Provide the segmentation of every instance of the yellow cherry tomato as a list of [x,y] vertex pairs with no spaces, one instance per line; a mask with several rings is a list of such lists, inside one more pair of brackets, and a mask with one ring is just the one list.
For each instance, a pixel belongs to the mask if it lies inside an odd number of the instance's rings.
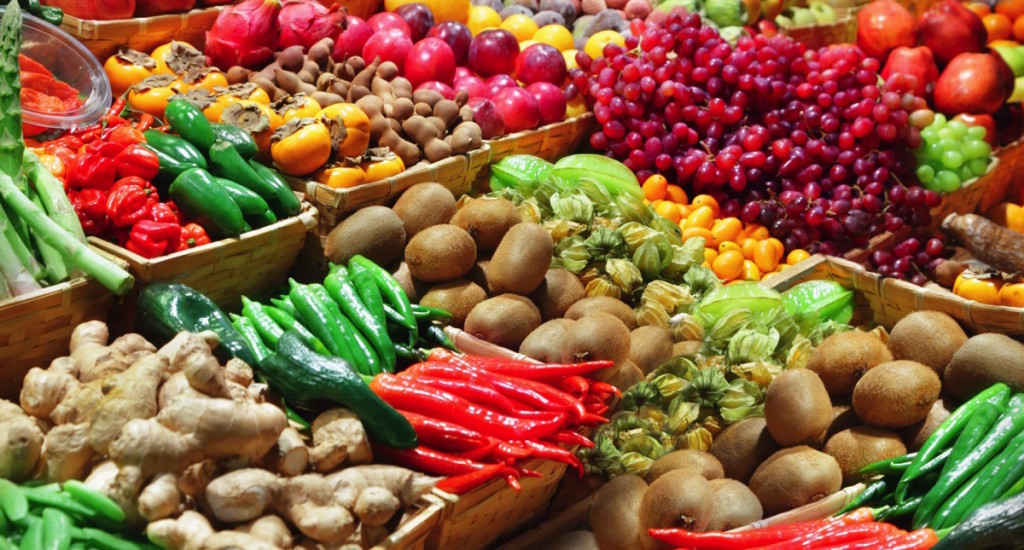
[[609,43],[614,43],[625,48],[625,37],[616,31],[612,30],[604,30],[595,33],[588,39],[583,50],[592,58],[602,57],[604,47]]
[[573,49],[569,49],[562,52],[563,58],[565,59],[567,71],[574,68],[578,68],[579,66],[576,60],[576,55],[579,50]]
[[744,260],[742,253],[735,250],[728,250],[724,252],[721,252],[711,265],[714,272],[722,281],[730,281],[741,276],[743,272]]
[[1000,305],[1000,300],[999,294],[1003,284],[1001,280],[996,278],[982,278],[966,276],[962,272],[957,278],[954,284],[953,292],[963,298],[984,304],[993,305]]
[[744,231],[744,234],[749,237],[753,238],[759,241],[769,238],[770,234],[767,228],[761,225],[756,224],[752,224],[747,226]]
[[538,26],[531,17],[523,14],[514,14],[505,18],[498,27],[507,30],[513,34],[519,42],[531,39],[535,33],[539,30]]
[[154,74],[153,70],[157,67],[155,60],[147,54],[134,50],[128,49],[109,57],[104,64],[104,70],[110,82],[112,94],[116,97],[125,93],[128,89]]
[[296,119],[284,125],[272,136],[270,148],[271,157],[277,167],[286,174],[297,176],[307,175],[312,173],[323,166],[330,158],[332,149],[330,132],[326,126],[318,121],[311,119]]
[[469,11],[467,26],[474,36],[487,29],[500,27],[502,21],[499,13],[489,6],[472,6]]
[[776,252],[776,259],[779,263],[784,256],[785,252],[785,246],[778,238],[770,237],[766,239],[774,248]]
[[566,118],[580,116],[588,112],[588,108],[585,101],[581,95],[578,95],[567,102],[566,113]]
[[755,262],[748,260],[743,260],[742,279],[746,281],[760,281],[762,276],[761,270]]
[[523,51],[530,46],[537,44],[538,42],[534,40],[530,39],[529,40],[525,40],[519,43],[520,50],[521,52]]
[[719,254],[718,250],[706,246],[704,256],[705,262],[712,263]]
[[699,237],[704,239],[705,244],[712,242],[712,236],[709,229],[702,227],[689,227],[682,230],[682,240],[685,241],[691,238]]
[[686,218],[684,229],[694,227],[699,227],[710,230],[714,217],[714,213],[710,207],[706,206],[701,206],[694,209]]
[[328,166],[316,172],[314,179],[318,182],[333,188],[353,188],[366,182],[366,175],[363,169],[357,165],[350,165],[346,163]]
[[715,239],[715,244],[722,244],[726,242],[734,242],[742,235],[742,223],[738,218],[732,217],[717,219],[711,229],[713,235]]
[[788,254],[786,258],[786,264],[793,265],[810,257],[810,253],[805,250],[801,249],[795,249]]
[[753,261],[755,249],[759,241],[749,237],[742,237],[737,241],[740,246],[745,258]]
[[684,190],[678,185],[671,184],[667,186],[666,190],[668,197],[668,199],[680,205],[685,205],[689,204],[688,196]]
[[359,157],[366,151],[370,141],[370,120],[364,111],[353,103],[338,103],[323,108],[318,115],[318,119],[330,128],[335,124],[340,124],[344,130],[344,136],[338,145],[338,155],[344,157]]
[[730,250],[734,250],[742,253],[742,250],[738,244],[734,242],[730,241],[720,242],[717,249],[719,253],[721,253]]
[[703,194],[693,197],[691,204],[694,207],[706,206],[711,209],[714,217],[717,218],[720,212],[720,207],[717,201],[709,195]]
[[656,213],[661,216],[668,219],[674,223],[678,223],[681,219],[681,214],[678,207],[674,203],[667,201],[662,201],[655,210]]
[[566,52],[574,48],[574,42],[571,31],[564,26],[556,24],[550,24],[539,28],[534,34],[532,39],[538,42],[548,44],[563,52]]
[[773,271],[778,264],[780,255],[775,246],[771,243],[770,239],[758,242],[754,249],[754,256],[753,260],[761,271],[768,272]]

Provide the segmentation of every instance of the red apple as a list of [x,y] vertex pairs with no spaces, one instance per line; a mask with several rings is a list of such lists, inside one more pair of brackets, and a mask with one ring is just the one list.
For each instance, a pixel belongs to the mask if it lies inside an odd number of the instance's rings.
[[984,52],[987,41],[987,31],[981,19],[973,12],[954,0],[944,0],[921,16],[918,28],[920,43],[930,48],[939,65],[945,65],[958,55],[967,52]]
[[544,125],[559,122],[565,119],[567,102],[565,96],[559,87],[549,82],[535,82],[527,86],[526,90],[538,101],[539,117],[539,121],[540,125]]
[[891,50],[901,46],[911,47],[916,44],[914,16],[902,5],[894,0],[874,0],[859,11],[857,15],[857,45],[868,55],[884,61]]
[[538,127],[539,120],[539,104],[532,94],[522,88],[514,87],[509,87],[501,90],[493,96],[493,101],[502,115],[506,133],[513,133]]
[[364,45],[374,33],[373,29],[361,18],[354,16],[346,16],[346,28],[339,35],[332,52],[332,58],[337,62],[341,62],[349,57],[361,55]]
[[448,20],[440,23],[430,29],[427,36],[431,37],[440,38],[449,44],[455,54],[457,63],[461,65],[466,63],[470,46],[473,40],[473,35],[467,26],[459,22]]
[[433,80],[449,84],[453,83],[455,70],[455,59],[454,54],[448,44],[442,40],[428,37],[416,43],[411,49],[406,57],[404,75],[411,83],[415,87],[424,82]]
[[412,32],[410,27],[400,15],[392,12],[379,12],[367,19],[367,23],[376,33],[386,29],[396,29],[401,30],[406,35],[411,37]]
[[531,84],[535,82],[546,82],[557,85],[564,84],[567,74],[566,60],[558,49],[548,44],[539,43],[530,46],[521,52],[517,57],[515,64],[515,70],[516,78],[526,84]]
[[489,92],[489,96],[493,98],[501,90],[509,87],[518,88],[519,86],[518,82],[512,77],[506,74],[496,74],[485,81]]
[[407,4],[402,4],[393,12],[403,18],[411,30],[411,37],[414,41],[418,41],[425,37],[427,33],[434,25],[433,13],[425,4],[415,2]]
[[934,91],[934,102],[936,110],[950,117],[960,113],[995,114],[1012,92],[1013,84],[1012,73],[999,56],[985,53],[962,53],[951,60],[937,80]]
[[481,97],[476,97],[468,100],[467,104],[471,109],[473,113],[473,121],[479,125],[484,139],[492,139],[504,134],[504,120],[502,115],[495,103],[489,99]]
[[510,74],[514,71],[516,59],[519,53],[519,47],[518,42],[512,33],[504,29],[492,29],[480,33],[473,39],[468,52],[468,64],[470,68],[480,75],[484,77],[500,74]]
[[456,95],[455,90],[450,86],[442,82],[436,81],[426,81],[416,87],[415,90],[426,89],[435,91],[441,94],[444,98],[454,100]]
[[[764,19],[759,19],[756,24],[758,32],[768,37],[775,37],[779,32],[777,25],[772,21]],[[753,31],[751,35],[755,34]]]
[[464,66],[456,66],[455,75],[455,80],[468,76],[478,76],[472,70]]
[[383,61],[392,61],[397,65],[401,74],[406,59],[413,46],[411,38],[400,30],[391,28],[376,32],[372,35],[363,47],[362,56],[368,64],[378,57]]
[[958,120],[969,126],[983,126],[986,130],[986,140],[994,150],[998,147],[999,138],[996,127],[995,119],[990,115],[986,114],[978,115],[966,113],[960,113],[953,118],[953,120]]
[[917,84],[912,91],[918,97],[926,97],[930,94],[939,75],[938,69],[931,51],[928,47],[907,47],[901,46],[896,48],[890,53],[881,73],[883,80],[887,81],[894,74],[901,74],[915,77]]
[[452,88],[457,91],[466,90],[469,98],[478,98],[476,97],[486,98],[490,98],[490,89],[484,81],[475,75],[469,75],[461,77],[456,77]]

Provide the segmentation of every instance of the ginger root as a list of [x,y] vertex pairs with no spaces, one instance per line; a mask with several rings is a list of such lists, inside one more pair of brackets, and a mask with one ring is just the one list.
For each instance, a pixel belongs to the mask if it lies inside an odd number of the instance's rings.
[[178,513],[182,507],[183,496],[178,487],[177,476],[167,473],[156,476],[143,490],[138,496],[138,509],[141,516],[150,522],[169,517]]
[[38,424],[17,405],[7,401],[0,400],[0,478],[18,481],[31,477],[38,469],[44,441],[44,435]]
[[313,446],[310,450],[309,458],[314,470],[323,473],[330,472],[345,464],[366,464],[372,462],[372,453],[364,427],[356,415],[350,410],[337,408],[326,411],[318,416],[312,424]]
[[272,550],[288,547],[280,546],[257,535],[238,531],[215,531],[205,516],[194,511],[187,511],[175,519],[163,519],[149,524],[146,529],[147,536],[151,542],[169,550],[208,550],[221,549]]
[[86,473],[97,455],[90,441],[90,424],[63,424],[54,427],[47,433],[43,443],[42,452],[46,464],[47,478],[52,481],[61,482],[71,479],[81,479]]

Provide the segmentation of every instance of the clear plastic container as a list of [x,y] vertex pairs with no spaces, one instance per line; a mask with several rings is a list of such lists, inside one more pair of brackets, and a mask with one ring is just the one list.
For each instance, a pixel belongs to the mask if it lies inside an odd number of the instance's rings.
[[109,82],[101,64],[85,47],[73,37],[59,28],[40,19],[23,12],[23,33],[21,53],[44,65],[52,72],[55,78],[77,89],[83,104],[78,108],[68,112],[59,114],[38,111],[23,107],[23,124],[58,130],[70,129],[87,126],[98,122],[111,104],[112,96]]

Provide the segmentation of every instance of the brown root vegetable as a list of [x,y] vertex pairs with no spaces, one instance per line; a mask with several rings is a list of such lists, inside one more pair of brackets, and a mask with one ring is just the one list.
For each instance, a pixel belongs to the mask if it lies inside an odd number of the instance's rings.
[[44,435],[36,421],[25,413],[19,406],[7,401],[0,400],[0,447],[0,478],[18,481],[26,479],[35,473],[39,462],[44,442]]
[[274,449],[267,455],[270,459],[272,469],[282,475],[292,477],[304,473],[310,463],[309,451],[301,434],[295,428],[289,427],[282,432]]
[[320,472],[330,472],[345,464],[365,464],[372,461],[372,454],[367,436],[362,424],[354,413],[346,409],[332,409],[320,414],[314,421],[311,427],[313,438],[313,445],[309,453],[309,460],[314,470]]
[[941,227],[942,231],[963,245],[977,259],[1000,271],[1012,274],[1024,274],[1024,235],[997,224],[981,216],[973,214],[951,214],[943,220]]
[[152,522],[175,515],[181,511],[183,497],[177,486],[177,477],[173,474],[161,474],[154,478],[141,492],[138,499],[139,512],[147,521]]
[[150,541],[162,548],[173,550],[181,550],[197,548],[245,548],[249,550],[273,550],[281,547],[260,536],[239,531],[215,531],[206,517],[197,512],[189,510],[176,519],[162,519],[146,526],[146,534]]
[[[88,472],[88,468],[93,462],[97,455],[89,440],[89,424],[64,424],[56,426],[47,433],[42,446],[42,455],[46,463],[47,479],[52,481],[61,482],[71,479],[82,479]],[[17,476],[10,476],[11,479],[17,479]]]

